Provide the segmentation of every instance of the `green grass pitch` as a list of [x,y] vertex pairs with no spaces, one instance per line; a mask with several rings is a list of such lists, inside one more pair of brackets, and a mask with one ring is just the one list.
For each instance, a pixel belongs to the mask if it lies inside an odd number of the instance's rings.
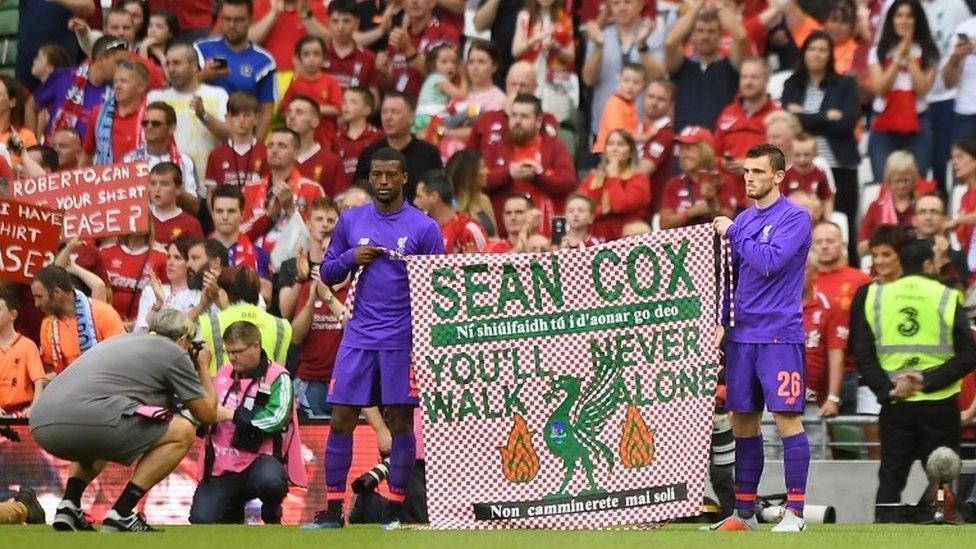
[[549,531],[531,530],[485,531],[430,531],[416,530],[382,531],[376,526],[355,526],[337,531],[301,531],[294,527],[220,526],[168,527],[161,532],[148,534],[59,533],[49,527],[31,526],[0,526],[0,547],[37,549],[60,548],[189,549],[199,547],[219,549],[305,548],[382,549],[506,549],[514,548],[545,549],[591,548],[598,549],[646,549],[654,547],[665,549],[686,548],[701,549],[750,548],[773,549],[865,549],[874,547],[888,549],[932,547],[947,549],[976,547],[976,526],[866,525],[813,525],[801,534],[771,534],[765,524],[762,532],[740,533],[697,532],[697,525],[680,524],[647,531]]

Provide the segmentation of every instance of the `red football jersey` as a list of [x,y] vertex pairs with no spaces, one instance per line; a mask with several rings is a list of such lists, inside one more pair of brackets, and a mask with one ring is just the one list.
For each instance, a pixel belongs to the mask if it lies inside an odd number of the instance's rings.
[[[311,324],[300,353],[297,369],[297,378],[307,381],[326,381],[330,380],[339,346],[343,335],[343,324],[332,312],[327,303],[315,297],[313,307]],[[311,293],[312,283],[307,283],[302,286],[296,307],[296,311],[300,311],[305,305]],[[349,286],[347,285],[339,289],[332,288],[333,296],[343,304],[346,300]]]
[[[341,109],[343,90],[338,80],[329,74],[323,72],[317,79],[310,80],[297,76],[292,80],[291,84],[281,100],[279,110],[284,115],[293,97],[300,95],[305,96],[317,102],[320,107],[331,106]],[[333,146],[331,142],[336,132],[336,117],[322,116],[315,133],[317,141],[326,149],[331,150]]]
[[657,213],[660,208],[665,187],[672,176],[672,163],[674,156],[674,129],[670,117],[665,117],[656,121],[649,121],[642,124],[637,132],[642,133],[651,127],[656,128],[654,135],[646,142],[638,146],[641,158],[651,160],[655,165],[655,171],[650,175],[651,185],[651,202],[650,209],[652,213]]
[[[849,324],[851,304],[854,293],[863,285],[871,281],[871,277],[862,271],[846,265],[829,272],[819,272],[815,275],[814,284],[819,291],[831,297],[831,302],[837,305],[845,325]],[[845,359],[845,372],[852,372],[857,371],[851,356],[847,355]]]
[[[673,177],[667,184],[662,197],[661,210],[672,210],[676,212],[681,212],[693,206],[696,201],[700,199],[699,185],[695,184],[686,174]],[[721,182],[717,191],[718,200],[721,207],[735,212],[740,204],[733,188],[735,184],[727,175],[721,174]],[[693,219],[689,221],[689,225],[705,222],[710,220]]]
[[785,197],[795,191],[800,190],[816,195],[822,201],[826,201],[831,199],[833,195],[833,191],[830,186],[826,173],[821,169],[815,166],[810,172],[802,173],[792,166],[786,170],[786,176],[780,184],[780,190]]
[[[458,30],[452,26],[443,24],[436,16],[431,16],[419,34],[408,33],[412,48],[424,55],[428,54],[436,47],[442,44],[452,44],[455,48],[459,48],[460,42],[460,36]],[[404,93],[413,99],[417,99],[423,79],[422,75],[408,64],[405,53],[396,51],[391,43],[388,49],[394,89]]]
[[445,254],[484,252],[488,245],[488,235],[482,226],[470,218],[462,214],[456,214],[451,220],[440,226],[444,242]]
[[318,183],[327,196],[334,197],[337,193],[336,189],[340,186],[343,175],[342,163],[338,155],[316,144],[313,148],[304,155],[299,155],[297,167],[302,176]]
[[340,158],[342,165],[339,181],[333,188],[335,195],[345,191],[353,182],[359,158],[366,147],[382,139],[384,135],[382,131],[371,125],[367,125],[365,130],[357,137],[353,138],[349,136],[346,129],[342,128],[338,131],[334,141],[334,151]]
[[238,151],[228,142],[221,145],[211,152],[208,158],[205,176],[205,184],[209,189],[219,185],[231,185],[241,187],[255,182],[268,176],[269,170],[265,161],[267,153],[265,144],[255,141],[247,151]]
[[848,337],[848,323],[839,307],[822,292],[815,290],[814,295],[804,303],[803,320],[805,335],[806,387],[817,394],[817,403],[822,405],[828,393],[828,354],[830,350],[846,350]]
[[105,247],[101,251],[112,290],[112,304],[123,320],[133,320],[138,312],[138,303],[141,291],[148,285],[150,272],[155,272],[160,278],[164,278],[167,257],[165,252],[157,247],[146,248],[137,251],[120,244],[116,244]]
[[325,59],[322,68],[337,80],[343,89],[356,86],[378,87],[378,75],[375,68],[375,60],[376,54],[372,51],[357,45],[353,47],[352,51],[344,57],[340,57],[336,52],[331,41],[326,44]]
[[167,216],[165,219],[158,216],[157,212],[151,206],[153,230],[154,237],[156,242],[164,246],[168,246],[172,241],[181,236],[188,236],[199,239],[203,239],[204,237],[201,225],[197,218],[181,210],[174,215]]

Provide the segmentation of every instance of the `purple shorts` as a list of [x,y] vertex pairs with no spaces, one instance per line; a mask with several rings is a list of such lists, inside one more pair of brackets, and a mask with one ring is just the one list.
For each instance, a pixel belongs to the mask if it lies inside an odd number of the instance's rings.
[[769,412],[791,412],[802,413],[805,405],[805,358],[803,344],[762,344],[740,343],[728,341],[726,351],[726,376],[727,391],[726,406],[730,411],[743,413],[762,412],[764,403]]
[[409,350],[363,350],[340,345],[337,354],[328,393],[328,404],[334,404],[365,407],[379,405],[417,405],[419,401]]

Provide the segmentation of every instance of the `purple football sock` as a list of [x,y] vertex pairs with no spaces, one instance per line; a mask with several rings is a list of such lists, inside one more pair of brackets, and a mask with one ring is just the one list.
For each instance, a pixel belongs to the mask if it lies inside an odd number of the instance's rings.
[[347,481],[352,459],[353,438],[352,434],[342,435],[330,432],[327,440],[325,454],[325,471],[327,495],[327,500],[344,499]]
[[805,495],[810,459],[810,450],[808,438],[806,432],[801,432],[795,435],[783,438],[784,456],[784,472],[787,495],[786,507],[802,517],[805,500]]
[[388,481],[391,495],[405,497],[407,488],[416,459],[416,440],[414,434],[410,433],[392,435],[392,441],[390,459],[390,469]]
[[734,481],[735,493],[735,508],[740,516],[748,518],[754,515],[756,503],[758,486],[764,466],[763,437],[760,435],[755,437],[735,438],[735,477]]

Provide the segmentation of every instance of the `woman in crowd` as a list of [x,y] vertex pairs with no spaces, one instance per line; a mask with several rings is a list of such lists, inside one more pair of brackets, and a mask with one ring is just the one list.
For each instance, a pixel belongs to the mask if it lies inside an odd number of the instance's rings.
[[[0,74],[0,143],[6,146],[10,143],[11,132],[16,132],[19,138],[18,145],[24,149],[31,147],[38,144],[35,134],[28,128],[24,124],[27,95],[22,85],[9,75]],[[10,150],[12,164],[19,163],[20,150]]]
[[674,177],[666,184],[660,209],[660,228],[667,229],[709,222],[718,216],[733,217],[738,209],[745,206],[744,199],[737,194],[736,183],[727,175],[717,170],[711,131],[697,126],[690,126],[682,131],[675,139],[678,144],[679,165],[683,173]]
[[815,137],[818,154],[826,160],[835,181],[835,208],[846,214],[853,234],[858,216],[858,197],[859,191],[857,168],[860,161],[855,132],[860,116],[857,84],[854,78],[838,74],[835,65],[833,40],[827,32],[813,31],[804,42],[801,49],[801,57],[794,73],[785,82],[781,101],[782,105],[799,119],[804,131]]
[[[946,221],[945,229],[954,229],[962,252],[969,254],[973,249],[972,244],[976,222],[976,140],[970,139],[963,139],[955,142],[951,150],[951,164],[953,171],[956,185],[967,185],[967,190],[962,197],[954,218]],[[976,261],[970,261],[969,266],[972,272],[976,266]]]
[[150,274],[160,274],[166,271],[167,259],[168,255],[165,249],[155,243],[150,231],[129,234],[118,237],[118,243],[106,246],[101,249],[112,292],[112,304],[130,331],[138,312],[140,293],[150,283]]
[[919,172],[916,162],[910,153],[903,151],[896,151],[889,156],[884,168],[884,182],[879,196],[867,209],[861,223],[858,242],[858,255],[863,256],[869,253],[869,239],[876,227],[882,224],[892,224],[907,228],[911,226],[919,180]]
[[174,13],[170,11],[153,12],[149,19],[146,36],[139,44],[138,52],[141,57],[151,60],[161,67],[165,67],[165,52],[173,42],[180,32],[178,19]]
[[456,203],[454,208],[459,212],[480,223],[490,237],[497,237],[497,226],[491,202],[485,191],[488,170],[480,153],[473,149],[465,149],[457,152],[447,161],[445,172],[454,189]]
[[872,170],[876,181],[889,155],[896,150],[908,150],[912,152],[921,174],[926,176],[931,163],[931,124],[927,112],[928,105],[926,97],[934,82],[939,60],[938,50],[932,38],[924,11],[917,0],[896,0],[887,12],[876,48],[869,53],[870,75],[876,97],[872,105],[874,113],[868,147]]
[[196,308],[201,299],[201,288],[190,288],[188,260],[190,249],[202,242],[200,240],[184,236],[176,239],[168,246],[165,272],[169,283],[163,284],[154,271],[149,274],[149,285],[142,290],[133,332],[143,332],[148,330],[148,325],[157,312],[163,308],[172,308],[188,314],[194,321],[200,313]]
[[[499,66],[499,56],[498,51],[492,43],[484,40],[472,40],[464,63],[468,82],[468,95],[465,103],[470,113],[500,110],[505,106],[506,96],[503,90],[498,87],[493,80]],[[446,159],[463,148],[471,132],[470,124],[463,127],[444,130],[440,144],[442,158]]]
[[147,30],[149,25],[150,13],[150,7],[145,0],[125,0],[119,4],[123,10],[129,13],[132,18],[136,41],[141,41],[147,37]]
[[617,129],[609,133],[605,150],[601,164],[586,177],[579,189],[579,193],[591,198],[595,203],[594,222],[590,230],[592,235],[605,241],[620,239],[622,229],[628,222],[646,218],[651,199],[650,182],[646,176],[637,172],[637,165],[639,158],[636,142],[631,134],[625,130]]
[[518,14],[514,39],[511,46],[513,58],[518,61],[527,61],[535,66],[538,83],[539,96],[543,104],[543,110],[554,114],[558,121],[566,120],[579,104],[579,84],[575,74],[575,49],[572,18],[566,9],[566,0],[527,0],[524,7]]

